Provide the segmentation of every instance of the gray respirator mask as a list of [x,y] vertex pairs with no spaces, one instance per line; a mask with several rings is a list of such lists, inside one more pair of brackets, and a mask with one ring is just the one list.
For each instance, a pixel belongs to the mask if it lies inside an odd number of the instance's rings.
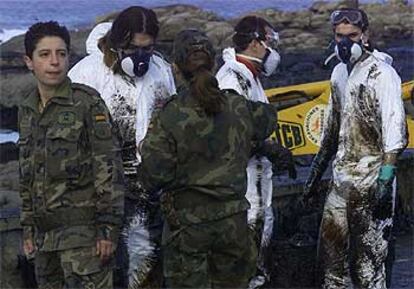
[[342,62],[346,64],[352,64],[359,60],[363,53],[363,48],[362,41],[356,42],[352,41],[349,37],[343,37],[340,41],[336,43],[335,49],[335,53],[338,59]]
[[269,47],[262,41],[262,46],[263,44],[266,49],[266,53],[262,61],[262,73],[267,77],[271,76],[276,70],[280,62],[281,58],[278,52],[273,48]]

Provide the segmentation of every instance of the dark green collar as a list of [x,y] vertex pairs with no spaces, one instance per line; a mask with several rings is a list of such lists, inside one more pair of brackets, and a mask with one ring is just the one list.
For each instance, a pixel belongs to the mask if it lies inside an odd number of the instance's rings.
[[[65,105],[72,105],[73,103],[73,94],[71,86],[71,80],[67,77],[56,90],[54,95],[53,96],[49,101],[54,102],[58,104]],[[23,103],[23,105],[30,108],[35,111],[38,111],[40,98],[39,91],[40,90],[36,89],[31,92]]]

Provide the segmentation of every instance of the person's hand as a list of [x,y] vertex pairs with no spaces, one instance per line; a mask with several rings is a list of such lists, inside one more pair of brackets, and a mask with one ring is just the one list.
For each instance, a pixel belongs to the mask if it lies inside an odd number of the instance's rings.
[[280,154],[279,152],[280,158],[280,164],[282,168],[287,170],[288,172],[289,178],[294,179],[298,178],[297,177],[297,171],[296,171],[294,158],[292,153],[289,149],[282,146],[280,146]]
[[392,186],[395,176],[396,167],[394,165],[386,164],[381,166],[378,177],[377,182],[377,190],[375,191],[373,203],[374,203],[373,218],[383,220],[392,216],[393,198],[393,188]]
[[26,256],[28,258],[34,253],[36,249],[34,245],[34,243],[32,238],[28,238],[23,241],[23,249]]
[[287,170],[288,174],[291,179],[297,179],[297,171],[296,171],[294,158],[292,152],[287,148],[277,143],[272,140],[265,140],[262,151],[263,155],[267,157],[271,161],[273,165],[278,171],[282,171]]
[[112,256],[113,252],[113,242],[109,240],[97,240],[96,245],[96,253],[100,258],[100,259],[103,263],[108,261]]
[[303,193],[301,197],[301,202],[304,207],[308,207],[311,205],[312,201],[317,194],[317,190],[316,188],[319,183],[320,176],[318,174],[315,170],[311,170],[311,172],[303,188]]

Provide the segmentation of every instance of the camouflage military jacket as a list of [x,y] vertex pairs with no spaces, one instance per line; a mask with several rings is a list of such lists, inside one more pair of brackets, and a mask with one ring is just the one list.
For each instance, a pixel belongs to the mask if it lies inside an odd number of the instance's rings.
[[110,115],[103,101],[95,90],[86,86],[72,83],[67,79],[57,90],[55,94],[46,105],[42,113],[39,112],[39,94],[36,89],[26,99],[19,109],[19,127],[20,131],[19,150],[20,172],[20,191],[23,203],[22,207],[21,222],[25,228],[35,228],[39,247],[44,250],[57,250],[94,245],[97,238],[109,238],[112,232],[115,240],[115,232],[120,224],[123,210],[122,172],[117,141],[113,136]]
[[178,96],[165,105],[163,109],[155,114],[143,144],[142,151],[143,160],[140,170],[140,177],[145,188],[151,191],[163,190],[163,192],[173,196],[169,204],[177,211],[178,219],[183,222],[193,223],[222,218],[247,209],[249,205],[245,198],[246,184],[246,168],[254,141],[266,139],[272,132],[276,124],[276,117],[275,112],[271,106],[267,104],[248,101],[233,91],[223,91],[225,95],[224,111],[209,118],[187,90],[183,90]]

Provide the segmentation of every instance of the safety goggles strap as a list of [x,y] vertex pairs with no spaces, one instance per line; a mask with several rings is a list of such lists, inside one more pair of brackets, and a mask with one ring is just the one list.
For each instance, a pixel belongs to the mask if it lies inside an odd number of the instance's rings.
[[345,21],[351,24],[357,24],[362,22],[362,16],[360,12],[355,10],[335,10],[331,15],[330,19],[332,24],[336,25]]

